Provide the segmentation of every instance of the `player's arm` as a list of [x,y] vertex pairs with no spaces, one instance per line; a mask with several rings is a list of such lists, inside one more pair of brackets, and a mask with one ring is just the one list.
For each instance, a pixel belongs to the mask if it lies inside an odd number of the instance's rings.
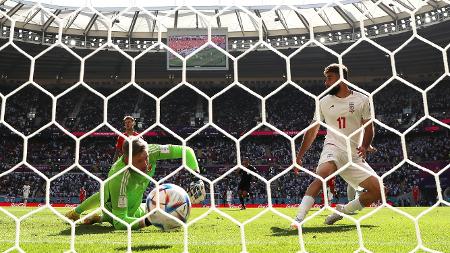
[[[371,122],[364,128],[364,132],[362,144],[361,146],[365,148],[366,148],[366,150],[370,148],[374,137],[374,129],[373,122]],[[367,123],[370,120],[363,120],[362,123],[363,125]]]
[[[370,122],[365,128],[364,126],[364,131],[363,138],[361,146],[357,148],[359,152],[357,152],[360,157],[365,158],[366,156],[367,151],[371,151],[374,149],[371,146],[374,136],[374,127],[373,122]],[[362,115],[361,124],[363,125],[370,121],[371,115],[370,116],[370,111],[369,100],[367,99],[363,105],[362,111]]]
[[120,156],[122,154],[121,145],[121,138],[123,137],[119,136],[118,136],[115,146],[115,155],[114,153],[113,163],[117,161],[117,160]]
[[[316,138],[321,125],[317,124],[306,131],[302,141],[301,146],[297,154],[296,160],[298,165],[302,166],[302,161],[305,154],[309,149]],[[299,173],[299,168],[295,167],[294,166],[293,172],[294,170],[294,174],[298,175]],[[315,122],[315,118],[311,123],[311,124]]]
[[303,138],[302,143],[297,155],[297,162],[301,167],[303,157],[305,154],[309,149],[316,138],[320,127],[319,123],[308,130],[306,132]]
[[[305,154],[309,149],[316,138],[319,130],[320,128],[320,124],[315,125],[309,129],[308,129],[304,135],[301,146],[297,154],[297,162],[301,167],[302,165],[302,161],[303,157]],[[313,119],[310,124],[314,124],[316,120],[324,120],[324,116],[321,109],[321,100],[319,103],[319,108],[318,113],[315,113]],[[295,168],[294,171],[297,175],[298,173],[298,168]],[[320,119],[317,117],[320,116]]]
[[186,152],[186,163],[187,167],[199,173],[200,171],[196,157],[194,152],[192,148],[188,147],[184,147],[180,145],[167,145],[149,144],[149,155],[150,159],[159,160],[177,159],[181,159],[183,155],[184,149]]
[[[130,177],[130,172],[127,170],[113,178],[108,186],[111,199],[112,208],[112,212],[116,217],[129,224],[139,219],[140,218],[132,217],[128,216],[128,203],[127,198],[126,185],[128,181],[127,177]],[[125,230],[128,228],[123,224],[114,218],[113,222],[114,228],[120,230]],[[145,223],[145,219],[135,224],[132,227],[132,229],[138,229],[146,226]]]

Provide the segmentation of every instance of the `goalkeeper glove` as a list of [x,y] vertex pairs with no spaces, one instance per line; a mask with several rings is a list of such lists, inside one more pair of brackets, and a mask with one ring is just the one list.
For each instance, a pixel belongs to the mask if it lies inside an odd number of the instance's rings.
[[199,180],[195,182],[192,182],[189,186],[188,194],[190,198],[192,204],[197,204],[204,200],[206,196],[206,193],[205,186],[202,180]]

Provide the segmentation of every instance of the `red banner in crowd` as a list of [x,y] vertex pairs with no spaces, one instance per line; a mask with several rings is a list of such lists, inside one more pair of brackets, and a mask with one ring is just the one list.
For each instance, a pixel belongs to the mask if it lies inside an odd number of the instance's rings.
[[[88,136],[101,137],[113,137],[118,136],[118,134],[114,132],[96,132],[92,133]],[[144,133],[144,136],[152,136],[150,137],[159,136],[165,136],[166,134],[162,132],[158,132],[151,131]],[[86,134],[86,132],[72,132],[73,135],[77,137],[78,137],[82,136]]]
[[450,118],[446,119],[442,119],[441,122],[448,124],[450,124]]
[[[301,205],[299,204],[272,204],[272,207],[277,208],[297,208]],[[233,204],[230,206],[226,204],[220,204],[215,206],[218,208],[225,208],[240,209],[240,205]],[[246,208],[267,208],[268,206],[268,204],[245,204]],[[211,205],[193,204],[192,207],[197,208],[209,208],[210,206]],[[324,205],[319,204],[315,204],[314,203],[313,208],[319,208],[323,206]],[[331,204],[332,208],[333,207],[337,204]]]
[[[0,206],[3,207],[24,207],[26,206],[22,203],[0,202]],[[299,207],[299,204],[273,204],[272,206],[275,208],[295,208]],[[74,204],[54,203],[56,204],[51,204],[52,207],[65,207],[72,208],[77,206],[79,204]],[[246,207],[249,208],[265,208],[269,206],[266,204],[247,204]],[[238,205],[233,205],[229,206],[225,204],[219,204],[221,205],[216,205],[216,207],[221,208],[235,208],[239,209],[241,207]],[[42,203],[29,203],[31,202],[27,203],[26,207],[40,207],[46,205]],[[194,208],[208,208],[211,206],[209,205],[195,204],[191,206]],[[317,204],[313,206],[316,207],[320,207],[322,206]],[[332,204],[333,207],[336,204]]]
[[[255,131],[250,134],[252,136],[267,136],[280,135],[280,133],[276,131]],[[284,131],[284,133],[290,136],[294,136],[301,132],[299,131]],[[326,135],[326,130],[319,130],[318,135]]]
[[[0,207],[24,207],[26,206],[22,203],[1,202],[0,202]],[[72,204],[58,203],[54,203],[56,204],[51,204],[52,207],[68,207],[72,208],[78,206],[78,204]],[[26,207],[41,207],[46,205],[42,203],[36,203],[31,202],[27,203]]]
[[[0,202],[0,207],[24,207],[26,206],[22,203]],[[273,204],[272,207],[277,208],[298,208],[300,204]],[[77,206],[78,206],[78,204],[74,204],[54,203],[56,204],[51,204],[52,207],[60,207],[73,208]],[[246,204],[246,208],[267,208],[269,204]],[[239,209],[241,205],[236,205],[234,204],[230,206],[226,204],[219,204],[221,205],[216,205],[217,208],[234,208]],[[41,207],[45,205],[46,204],[40,203],[27,203],[26,207]],[[193,204],[192,207],[195,208],[209,208],[210,206],[211,205]],[[322,204],[315,204],[314,203],[313,208],[320,208],[324,205]],[[329,206],[334,207],[337,205],[333,203]],[[371,207],[376,207],[377,205],[372,204]],[[392,201],[387,204],[393,205]]]
[[428,126],[430,127],[425,127],[425,131],[428,132],[433,132],[438,131],[442,128],[439,126]]

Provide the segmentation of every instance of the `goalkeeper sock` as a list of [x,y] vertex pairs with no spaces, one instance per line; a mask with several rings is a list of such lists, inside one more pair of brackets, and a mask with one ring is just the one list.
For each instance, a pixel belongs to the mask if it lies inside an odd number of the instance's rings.
[[82,212],[87,211],[96,208],[100,206],[100,193],[98,192],[88,198],[75,208],[75,212],[79,214],[84,213]]
[[305,195],[302,200],[300,204],[299,210],[297,214],[297,218],[298,218],[301,220],[303,220],[313,205],[315,201],[313,197],[306,195]]
[[363,209],[363,207],[360,202],[359,199],[360,198],[357,198],[348,203],[344,206],[344,213],[352,213],[359,210]]

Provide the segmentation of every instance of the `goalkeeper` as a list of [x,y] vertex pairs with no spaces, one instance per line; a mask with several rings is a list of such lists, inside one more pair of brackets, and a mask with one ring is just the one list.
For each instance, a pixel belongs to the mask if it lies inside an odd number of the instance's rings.
[[[123,221],[129,224],[137,220],[146,214],[145,209],[141,207],[144,193],[149,186],[150,180],[132,169],[127,169],[104,184],[104,205],[107,210]],[[144,173],[151,177],[155,174],[157,161],[161,160],[182,158],[183,150],[186,149],[186,161],[188,167],[198,173],[200,172],[196,158],[192,149],[177,145],[169,145],[147,144],[143,139],[136,139],[132,141],[132,165]],[[100,194],[98,191],[75,208],[68,212],[65,216],[74,221],[78,220],[83,212],[96,208],[100,206]],[[84,220],[84,224],[92,224],[102,222],[108,222],[112,224],[115,229],[127,229],[125,225],[104,212],[102,215],[96,214]],[[206,195],[203,182],[201,180],[191,183],[188,192],[192,202],[197,203],[203,200]],[[108,178],[124,168],[128,163],[129,152],[128,141],[123,146],[123,155],[112,166],[108,174]],[[131,229],[139,229],[151,225],[147,218],[133,225]]]

